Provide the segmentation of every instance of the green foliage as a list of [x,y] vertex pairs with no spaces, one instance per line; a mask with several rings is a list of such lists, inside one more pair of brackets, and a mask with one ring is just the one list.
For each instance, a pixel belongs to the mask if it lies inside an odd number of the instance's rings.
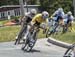
[[[75,43],[75,32],[68,32],[64,34],[60,34],[53,36],[52,37],[58,40],[69,43]],[[61,35],[63,36],[60,36]]]
[[21,17],[19,16],[11,16],[11,19],[19,19]]
[[[74,31],[65,33],[64,34],[60,33],[57,34],[55,35],[50,36],[58,40],[69,43],[75,43],[75,23],[73,23],[73,27]],[[60,35],[61,35],[61,36],[60,37]]]
[[60,7],[62,7],[64,9],[65,13],[68,11],[72,11],[73,12],[72,0],[40,0],[40,4],[42,9],[40,10],[44,11],[42,10],[46,10],[51,14],[57,9]]
[[50,1],[48,0],[41,0],[39,1],[41,6],[42,7],[40,7],[42,11],[45,11],[46,10],[47,12],[50,5]]
[[37,4],[37,0],[27,0],[27,4],[32,5],[33,5]]
[[[14,5],[12,4],[17,5],[19,4],[19,0],[0,0],[0,6],[5,5]],[[27,0],[27,4],[32,5],[39,3],[38,2],[38,0]],[[25,0],[23,0],[24,2],[25,4]]]
[[0,20],[0,25],[2,25],[8,22],[10,20]]
[[[38,4],[40,4],[42,6],[40,7],[41,11],[47,10],[45,11],[48,11],[51,15],[57,8],[62,7],[64,9],[65,13],[70,10],[73,12],[73,8],[72,3],[73,5],[72,1],[74,0],[27,0],[27,4],[33,5]],[[14,4],[15,5],[19,4],[19,0],[0,0],[0,6],[3,5],[10,5]],[[24,1],[25,3],[25,0]]]
[[[12,41],[16,39],[15,38],[18,33],[20,29],[20,26],[10,26],[6,27],[1,27],[0,30],[0,42]],[[61,37],[60,34],[61,36],[60,32],[58,35],[51,36],[53,37],[58,40],[59,40],[70,43],[75,43],[75,32],[68,32],[64,34],[63,33]],[[45,33],[44,35],[41,29],[38,35],[38,38],[45,38]],[[75,29],[75,26],[74,27]]]
[[4,42],[11,41],[15,40],[15,38],[19,30],[20,30],[19,26],[9,26],[7,27],[1,27],[0,30],[0,42]]
[[5,5],[14,5],[12,4],[17,5],[19,4],[19,0],[0,0],[0,6]]

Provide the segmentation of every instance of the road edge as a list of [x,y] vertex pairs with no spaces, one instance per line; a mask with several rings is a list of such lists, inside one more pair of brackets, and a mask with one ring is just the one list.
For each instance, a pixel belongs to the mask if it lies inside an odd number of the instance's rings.
[[61,47],[65,48],[69,48],[72,44],[67,43],[57,40],[53,38],[49,37],[47,41],[48,41],[48,42]]

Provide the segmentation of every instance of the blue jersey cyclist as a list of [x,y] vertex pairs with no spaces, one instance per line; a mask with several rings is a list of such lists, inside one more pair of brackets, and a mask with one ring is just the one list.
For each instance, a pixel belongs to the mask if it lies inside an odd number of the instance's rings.
[[64,12],[62,8],[58,8],[58,10],[57,10],[53,13],[52,17],[56,17],[54,18],[53,19],[57,22],[62,22],[63,23],[64,16]]
[[66,25],[67,24],[71,23],[71,25],[74,19],[73,15],[72,14],[70,10],[65,16],[66,21]]

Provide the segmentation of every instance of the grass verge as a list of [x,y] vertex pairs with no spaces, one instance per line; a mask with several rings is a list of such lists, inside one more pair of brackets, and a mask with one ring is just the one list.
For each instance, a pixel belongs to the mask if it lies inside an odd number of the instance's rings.
[[54,38],[61,41],[69,43],[75,43],[75,24],[74,22],[73,27],[74,30],[71,32],[63,33],[65,34],[58,33],[58,35],[51,36]]
[[[0,27],[0,42],[1,42],[14,41],[16,36],[17,36],[18,33],[20,29],[20,26],[8,26],[6,27]],[[42,34],[42,30],[41,30],[38,35],[38,38],[44,38],[45,36],[45,34]]]
[[17,34],[20,29],[20,27],[18,26],[8,26],[6,27],[0,27],[0,42],[4,42],[11,41],[15,40],[15,38]]
[[[20,26],[8,26],[6,27],[0,27],[0,42],[1,42],[14,41],[16,36],[18,33],[20,29]],[[60,33],[56,35],[52,35],[51,37],[55,38],[55,39],[69,43],[75,43],[75,32],[68,32],[64,34],[62,34]],[[38,38],[45,38],[45,33],[44,35],[41,29],[38,35]]]

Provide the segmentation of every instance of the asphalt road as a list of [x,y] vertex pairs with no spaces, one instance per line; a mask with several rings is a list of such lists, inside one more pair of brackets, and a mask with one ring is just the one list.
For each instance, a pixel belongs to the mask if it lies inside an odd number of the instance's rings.
[[65,48],[59,47],[47,42],[47,39],[40,39],[42,40],[38,40],[36,43],[36,44],[31,52],[23,52],[21,49],[22,45],[14,45],[14,42],[12,42],[0,43],[0,57],[63,57],[63,55],[66,50]]

